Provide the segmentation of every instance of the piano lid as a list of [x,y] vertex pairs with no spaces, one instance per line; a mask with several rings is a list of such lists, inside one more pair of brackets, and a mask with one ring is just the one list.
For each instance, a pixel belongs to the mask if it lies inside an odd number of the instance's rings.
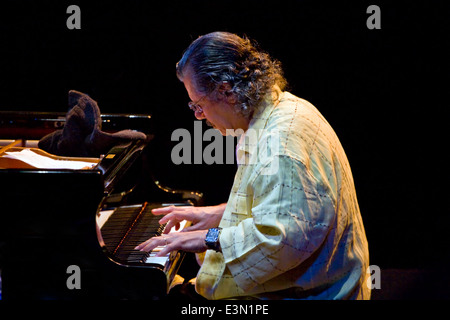
[[[9,139],[13,138],[17,139],[21,138],[26,140],[39,139],[48,134],[56,130],[63,128],[66,121],[66,113],[58,112],[45,112],[23,111],[0,111],[0,139]],[[133,129],[148,134],[153,132],[152,116],[147,114],[118,114],[101,114],[102,126],[102,130],[106,132],[114,132],[127,129]]]

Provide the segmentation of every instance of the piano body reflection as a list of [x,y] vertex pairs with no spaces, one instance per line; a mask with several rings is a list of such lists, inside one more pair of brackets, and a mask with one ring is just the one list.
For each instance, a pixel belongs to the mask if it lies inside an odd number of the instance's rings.
[[[156,259],[144,253],[132,250],[137,243],[162,232],[162,228],[150,211],[154,207],[166,205],[200,205],[203,194],[194,191],[174,190],[163,186],[154,178],[151,168],[152,138],[115,146],[101,158],[70,158],[51,155],[37,148],[38,138],[64,125],[64,115],[55,113],[28,113],[0,112],[0,266],[2,282],[2,299],[9,299],[164,299],[171,283],[183,259],[184,252],[174,252],[166,259]],[[36,167],[4,156],[24,149],[54,160],[82,160],[92,165],[79,169],[52,169]],[[148,134],[151,123],[150,116],[102,115],[103,130],[136,129]],[[79,288],[69,285],[75,275],[71,265],[79,268]]]

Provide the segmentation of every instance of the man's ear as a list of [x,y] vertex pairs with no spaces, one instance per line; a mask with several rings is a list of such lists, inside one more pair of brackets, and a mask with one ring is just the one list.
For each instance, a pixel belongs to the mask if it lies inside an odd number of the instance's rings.
[[227,81],[223,81],[219,86],[218,88],[218,92],[221,98],[221,99],[225,100],[230,104],[235,104],[237,101],[235,94],[232,92],[232,88],[229,82]]

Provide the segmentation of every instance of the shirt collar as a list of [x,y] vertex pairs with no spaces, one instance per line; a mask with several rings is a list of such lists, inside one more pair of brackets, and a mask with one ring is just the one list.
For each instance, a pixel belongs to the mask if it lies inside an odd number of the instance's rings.
[[256,110],[249,124],[248,129],[252,128],[253,129],[264,129],[270,116],[275,108],[279,103],[282,98],[283,93],[277,85],[275,85],[271,93]]
[[255,111],[249,124],[248,128],[246,132],[240,136],[238,143],[236,147],[236,155],[237,163],[241,164],[245,162],[245,157],[249,157],[256,146],[251,142],[255,142],[254,139],[245,139],[246,135],[248,134],[249,130],[253,130],[252,134],[257,134],[258,136],[262,133],[260,131],[266,128],[267,123],[269,118],[278,104],[282,98],[284,93],[280,89],[276,84],[271,93],[261,104]]

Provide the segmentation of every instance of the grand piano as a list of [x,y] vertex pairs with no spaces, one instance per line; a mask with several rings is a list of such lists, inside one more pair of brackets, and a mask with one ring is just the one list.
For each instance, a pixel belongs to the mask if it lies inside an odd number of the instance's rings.
[[[64,114],[51,112],[0,112],[0,263],[2,298],[6,300],[25,299],[165,299],[171,284],[182,263],[185,253],[173,252],[165,259],[155,259],[143,253],[132,250],[135,244],[161,232],[164,226],[160,226],[149,210],[155,207],[170,205],[201,205],[203,194],[190,190],[174,190],[160,184],[152,171],[152,121],[150,116],[145,115],[101,114],[103,130],[136,129],[147,134],[147,138],[117,145],[98,158],[78,158],[57,156],[44,152],[37,147],[37,141],[45,135],[65,125]],[[24,150],[25,148],[39,155],[58,160],[83,160],[93,165],[80,169],[52,169],[35,167],[4,156],[10,153]],[[77,284],[73,286],[74,276]]]

